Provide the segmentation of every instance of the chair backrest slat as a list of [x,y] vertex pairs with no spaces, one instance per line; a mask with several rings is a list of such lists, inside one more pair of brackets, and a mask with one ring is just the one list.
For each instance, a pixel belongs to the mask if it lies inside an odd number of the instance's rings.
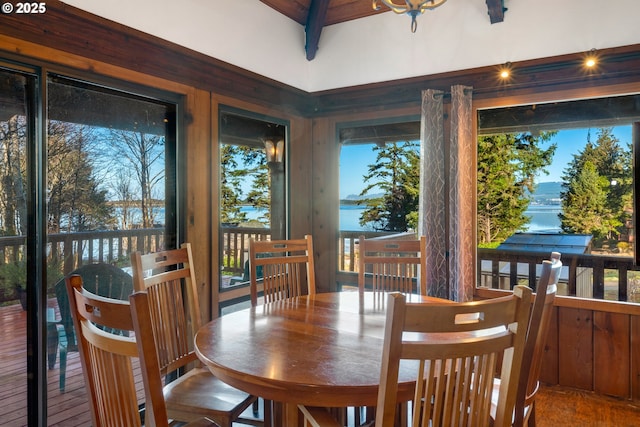
[[446,304],[408,303],[403,293],[391,293],[388,297],[384,342],[376,418],[376,427],[389,427],[394,425],[397,403],[398,374],[401,360],[416,360],[417,384],[413,405],[413,426],[444,425],[461,425],[488,426],[491,421],[491,399],[496,368],[500,366],[504,386],[501,391],[494,426],[510,426],[515,400],[531,304],[531,289],[518,285],[512,295],[485,301]]
[[360,235],[358,242],[359,251],[358,258],[358,281],[359,291],[363,294],[369,281],[371,290],[375,293],[384,292],[395,292],[411,293],[415,290],[422,295],[426,295],[426,264],[424,259],[426,252],[426,238],[423,236],[416,240],[388,239],[384,238],[368,239]]
[[308,294],[316,294],[313,246],[313,240],[311,235],[307,235],[302,239],[263,241],[251,240],[249,248],[250,285],[251,301],[253,306],[257,305],[258,287],[262,286],[265,303]]
[[539,377],[553,309],[553,304],[557,290],[557,286],[562,268],[561,253],[553,252],[550,260],[543,260],[541,273],[536,288],[536,294],[531,311],[523,359],[522,371],[517,396],[514,418],[514,425],[520,425],[524,420],[526,408],[531,405],[535,398],[539,385]]
[[200,311],[190,243],[184,243],[180,248],[147,254],[135,252],[131,255],[134,288],[138,291],[148,291],[150,315],[162,374],[167,374],[198,359],[193,348],[193,339],[201,323]]
[[[146,425],[167,427],[168,424],[158,365],[148,364],[139,356],[141,347],[154,346],[152,335],[144,332],[133,317],[130,302],[98,296],[84,289],[82,277],[78,275],[71,275],[65,280],[71,308],[71,313],[78,336],[78,345],[92,416],[93,426],[141,426],[141,419],[139,409],[142,400],[137,394],[135,363],[140,363],[140,370],[145,392],[145,411]],[[109,332],[113,330],[125,330],[133,333],[126,336]],[[154,352],[149,354],[151,360],[155,360],[155,347]],[[146,318],[150,317],[146,311]]]

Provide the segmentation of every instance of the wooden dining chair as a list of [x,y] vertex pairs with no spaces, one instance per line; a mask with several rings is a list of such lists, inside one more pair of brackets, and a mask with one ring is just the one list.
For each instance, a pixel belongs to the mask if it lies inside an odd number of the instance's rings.
[[[522,365],[513,418],[513,426],[519,426],[526,425],[535,426],[535,400],[539,387],[539,379],[553,308],[553,304],[557,290],[557,286],[562,267],[561,256],[560,252],[553,252],[550,260],[543,260],[541,274],[536,287],[536,293],[532,307],[527,333]],[[494,407],[498,391],[501,385],[501,379],[497,378],[494,381]]]
[[312,295],[316,293],[313,245],[312,235],[306,235],[301,239],[262,241],[251,239],[249,249],[250,273],[250,289],[252,306],[257,306],[259,289],[262,288],[264,301],[266,303],[278,300],[307,294]]
[[[157,362],[152,356],[148,358],[152,363],[146,363],[146,359],[140,356],[139,349],[146,346],[154,347],[153,337],[143,329],[135,326],[129,302],[96,295],[83,288],[83,278],[79,275],[71,275],[65,279],[72,319],[75,327],[82,369],[88,394],[93,426],[116,427],[123,426],[142,427],[141,403],[137,393],[136,376],[138,371],[134,370],[133,359],[140,359],[140,373],[144,387],[144,412],[145,426],[169,427]],[[202,418],[186,425],[190,427],[219,426],[212,421]],[[127,336],[110,331],[123,331],[136,332]]]
[[[439,425],[510,426],[521,368],[531,304],[531,289],[523,286],[517,286],[511,295],[490,300],[449,304],[406,303],[404,295],[396,293],[389,295],[388,300],[381,373],[375,425],[379,427],[390,427],[394,425],[397,402],[397,383],[401,360],[419,360],[412,417],[414,425]],[[494,376],[499,361],[501,365],[501,385],[494,420],[490,415]]]
[[359,244],[358,271],[358,286],[361,293],[370,288],[374,294],[381,295],[386,292],[418,293],[426,296],[426,265],[424,258],[426,251],[426,239],[423,235],[417,240],[390,239],[380,238],[370,239],[360,236],[358,240]]
[[[447,426],[456,425],[510,427],[516,395],[531,304],[531,288],[517,286],[512,294],[504,297],[481,301],[445,304],[407,303],[405,294],[395,292],[388,295],[381,370],[375,423],[375,427],[393,427],[402,415],[397,413],[398,403],[397,395],[400,361],[415,361],[416,387],[414,398],[411,404],[413,426]],[[494,375],[500,364],[502,381],[494,419],[490,418]],[[331,424],[310,417],[321,410],[299,406],[306,422],[313,426],[327,426]],[[409,369],[406,364],[402,369]]]
[[[255,307],[258,303],[258,294],[262,288],[264,302],[268,303],[287,298],[309,294],[313,295],[316,291],[313,246],[313,239],[311,235],[306,235],[301,239],[261,241],[252,239],[249,245],[249,272],[251,305]],[[263,407],[265,408],[265,419],[272,416],[277,418],[277,414],[271,414],[272,401],[265,399]],[[254,402],[254,412],[258,405]]]
[[163,391],[168,413],[171,419],[182,421],[191,421],[200,417],[207,417],[224,427],[230,427],[233,421],[242,419],[243,423],[262,425],[263,421],[241,417],[242,412],[254,402],[256,398],[223,382],[212,374],[208,369],[201,367],[193,347],[193,340],[201,322],[197,288],[194,274],[191,247],[189,243],[185,243],[179,249],[167,250],[144,255],[137,251],[131,254],[134,287],[135,291],[146,291],[149,295],[152,329],[159,359],[159,371],[168,379]]
[[[358,288],[361,298],[361,309],[363,306],[365,289],[369,291],[374,300],[383,303],[387,292],[417,293],[426,296],[426,263],[424,257],[426,253],[426,239],[423,235],[419,239],[377,238],[367,239],[362,234],[358,240]],[[372,421],[375,414],[375,408],[355,408],[354,417],[356,425],[367,424]],[[404,403],[401,408],[405,408]]]

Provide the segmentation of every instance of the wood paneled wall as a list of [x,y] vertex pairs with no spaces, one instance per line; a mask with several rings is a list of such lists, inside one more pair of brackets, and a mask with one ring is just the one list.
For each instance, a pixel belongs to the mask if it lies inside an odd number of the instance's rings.
[[[631,303],[590,300],[572,297],[557,296],[554,305],[554,311],[550,327],[541,374],[541,381],[551,385],[557,384],[613,396],[636,400],[640,399],[640,345],[638,337],[640,333],[640,305]],[[477,288],[475,296],[479,299],[490,298],[505,294],[506,291],[482,288]]]
[[19,61],[42,61],[71,70],[90,80],[96,76],[148,86],[184,95],[187,146],[186,227],[187,237],[198,249],[194,252],[200,284],[212,306],[203,313],[217,313],[218,266],[217,229],[218,194],[217,145],[217,110],[219,103],[288,120],[290,124],[289,189],[289,225],[292,238],[313,232],[320,291],[336,289],[338,214],[338,168],[339,150],[335,131],[341,123],[419,115],[421,90],[428,88],[446,91],[453,85],[465,85],[473,88],[474,105],[496,106],[502,103],[522,103],[553,99],[554,93],[574,93],[575,97],[603,96],[603,87],[617,86],[619,94],[626,86],[635,91],[640,80],[640,45],[618,47],[599,51],[601,63],[596,72],[586,73],[580,66],[583,53],[536,59],[512,64],[518,78],[506,83],[497,80],[497,67],[493,66],[313,93],[307,93],[221,61],[87,13],[56,0],[48,0],[46,15],[3,15],[0,30],[0,55]]

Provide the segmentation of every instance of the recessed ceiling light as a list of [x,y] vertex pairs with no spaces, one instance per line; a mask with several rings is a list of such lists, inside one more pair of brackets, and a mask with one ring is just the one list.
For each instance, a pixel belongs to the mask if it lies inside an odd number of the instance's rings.
[[511,75],[511,64],[512,63],[508,62],[501,67],[499,71],[499,75],[500,79],[504,80],[508,79]]
[[584,61],[584,66],[587,68],[591,68],[595,67],[598,63],[598,59],[595,48],[590,50],[587,54]]

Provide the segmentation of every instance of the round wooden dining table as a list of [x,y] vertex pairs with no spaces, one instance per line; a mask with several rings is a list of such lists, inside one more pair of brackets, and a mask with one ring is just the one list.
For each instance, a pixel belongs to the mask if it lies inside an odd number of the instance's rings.
[[[284,426],[297,425],[297,404],[328,407],[375,406],[377,401],[385,320],[386,295],[376,297],[371,293],[365,293],[360,301],[359,292],[334,292],[293,298],[261,305],[222,316],[202,326],[195,336],[195,350],[201,361],[221,380],[251,394],[284,404]],[[400,368],[398,401],[412,400],[416,375],[415,368],[409,361]],[[436,303],[444,300],[411,294],[407,301],[430,301]]]

